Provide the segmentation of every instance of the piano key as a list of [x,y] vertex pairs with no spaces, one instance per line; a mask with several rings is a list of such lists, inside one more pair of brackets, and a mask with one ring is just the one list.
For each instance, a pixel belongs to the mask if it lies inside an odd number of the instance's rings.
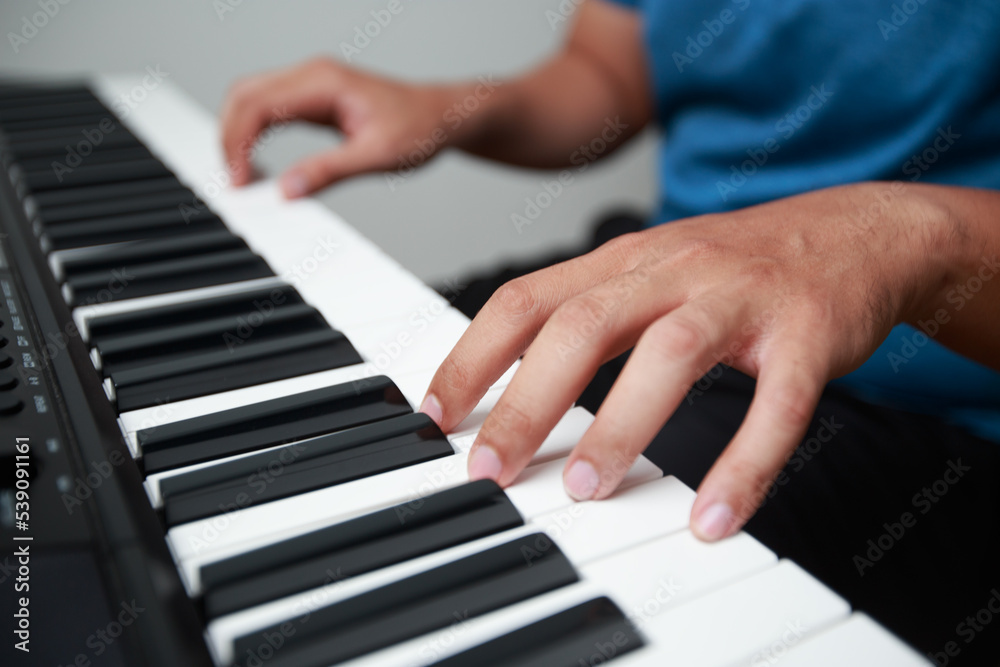
[[[285,638],[285,644],[268,663],[275,665],[323,666],[333,664],[453,623],[456,613],[471,618],[577,581],[577,576],[571,564],[557,547],[552,547],[529,565],[522,556],[522,548],[532,543],[532,537],[528,536],[339,603],[310,613],[308,623],[299,625],[295,633]],[[279,631],[281,626],[236,639],[235,654],[241,658],[246,652],[255,650],[268,633]]]
[[[194,196],[176,177],[171,176],[158,179],[151,179],[51,191],[31,195],[27,198],[41,213],[54,212],[63,207],[94,202],[111,202],[120,198],[133,198],[167,191],[180,190],[187,192],[190,197]],[[50,214],[50,218],[58,217]]]
[[[733,538],[713,544],[698,541],[687,528],[634,546],[632,540],[612,554],[591,562],[581,562],[578,545],[603,534],[574,531],[556,539],[580,574],[581,583],[464,623],[459,634],[449,628],[347,664],[353,667],[384,667],[401,664],[426,665],[470,649],[598,596],[608,596],[641,632],[651,619],[671,609],[682,609],[685,602],[778,565],[776,556],[747,534],[741,533]],[[627,521],[631,518],[623,513],[622,518]],[[657,637],[648,635],[654,643]]]
[[[135,298],[148,295],[251,280],[273,276],[271,269],[263,259],[251,251],[240,239],[226,244],[216,243],[217,248],[202,247],[200,252],[179,253],[178,242],[164,244],[160,249],[167,256],[160,260],[118,265],[114,269],[70,276],[63,287],[63,296],[71,306],[76,306]],[[197,243],[199,238],[189,235],[183,238],[190,243]]]
[[[146,365],[168,355],[185,356],[189,352],[218,348],[220,339],[229,348],[240,344],[250,335],[260,334],[259,339],[267,339],[303,329],[324,329],[323,321],[314,308],[303,303],[289,303],[266,311],[247,308],[242,312],[221,314],[201,320],[186,321],[134,331],[117,331],[112,335],[103,335],[96,338],[91,354],[96,367],[108,374],[118,370]],[[265,316],[268,329],[262,331]]]
[[344,579],[523,525],[523,519],[500,488],[492,480],[481,480],[430,496],[419,504],[404,504],[208,565],[201,572],[206,614],[211,618],[324,585],[328,571],[336,572]]
[[0,107],[0,126],[10,122],[44,118],[64,118],[71,119],[75,116],[83,116],[109,113],[108,109],[100,102],[96,100],[87,100],[71,101],[64,99],[56,103],[50,99],[46,103]]
[[385,376],[377,376],[362,382],[335,385],[300,394],[269,400],[156,427],[136,433],[135,440],[145,458],[163,452],[176,452],[192,459],[214,458],[297,441],[323,434],[412,413],[412,409],[393,382]]
[[439,667],[576,667],[580,665],[598,664],[644,646],[644,640],[614,603],[605,596],[582,603],[457,655],[434,664]]
[[[120,428],[135,456],[140,456],[136,440],[136,432],[145,429],[155,429],[175,422],[233,409],[273,398],[286,396],[334,385],[380,375],[373,367],[369,373],[367,363],[310,373],[303,375],[254,385],[218,393],[120,413],[118,419]],[[421,394],[415,398],[400,385],[400,389],[411,405],[420,400]]]
[[97,98],[90,88],[82,85],[76,86],[50,86],[35,84],[25,83],[23,84],[0,84],[0,109],[11,109],[19,107],[46,104],[61,104],[84,101],[96,100]]
[[[583,568],[594,554],[585,544],[594,541],[594,527],[609,529],[613,523],[629,522],[636,530],[621,532],[622,541],[606,540],[605,554],[617,553],[619,558],[632,547],[656,536],[684,529],[695,494],[674,477],[623,487],[609,500],[575,504],[564,494],[561,509],[554,513],[565,516],[586,515],[596,504],[611,504],[628,499],[629,508],[652,501],[655,510],[666,511],[663,522],[650,522],[631,518],[624,510],[621,515],[599,514],[600,521],[581,523],[579,528],[568,524],[558,535],[539,531],[538,523],[529,519],[525,526],[482,538],[351,578],[335,570],[327,574],[327,582],[323,587],[281,599],[219,618],[209,623],[208,632],[213,647],[224,660],[230,659],[234,639],[294,618],[305,608],[315,609],[364,594],[434,568],[443,568],[457,560],[469,557],[514,539],[522,540],[521,555],[527,564],[538,562],[554,549],[560,550],[576,568]],[[528,518],[512,494],[519,486],[507,488],[507,495],[522,514]],[[608,582],[601,582],[601,586],[608,590]],[[595,590],[590,589],[586,595],[594,596]],[[398,659],[387,664],[400,664]]]
[[137,159],[106,164],[83,165],[66,172],[57,172],[50,168],[24,172],[21,176],[21,180],[30,191],[34,192],[46,190],[104,184],[115,182],[138,180],[148,178],[159,178],[171,175],[168,169],[156,159]]
[[[772,663],[779,646],[790,647],[846,618],[851,610],[846,602],[792,562],[783,559],[778,565],[695,599],[650,619],[645,628],[645,635],[652,640],[649,645],[616,661],[615,667],[660,667],[666,664],[689,665],[693,667],[720,667],[739,663],[762,664]],[[719,628],[724,628],[724,642],[719,639]]]
[[[80,127],[66,128],[54,128],[27,130],[6,133],[0,145],[0,152],[8,158],[27,158],[55,154],[61,151],[67,152],[69,147],[87,139],[84,132],[92,132],[95,125],[85,125]],[[122,148],[142,145],[136,138],[118,125],[107,126],[112,128],[102,135],[101,146]],[[97,127],[101,127],[100,122]]]
[[[413,414],[357,427],[346,431],[320,436],[274,450],[170,479],[171,484],[161,484],[166,523],[171,526],[224,513],[231,507],[244,508],[372,476],[416,464],[453,455],[455,451],[439,428],[425,414]],[[203,484],[187,490],[177,490],[176,485],[193,485],[199,481]],[[201,480],[191,480],[190,476],[199,476]]]
[[74,124],[84,124],[96,127],[110,116],[106,108],[104,111],[75,115],[70,119],[63,117],[33,118],[24,120],[0,122],[0,132],[16,132],[26,130],[57,128],[65,126],[68,120]]
[[199,254],[212,250],[242,248],[247,247],[244,241],[227,230],[202,233],[197,232],[172,238],[147,240],[78,250],[55,253],[56,257],[49,257],[58,280],[64,280],[70,276],[109,270],[138,263]]
[[103,218],[54,223],[44,227],[44,231],[40,230],[40,239],[45,250],[61,250],[93,246],[189,233],[193,230],[221,230],[226,228],[219,217],[207,209],[188,210],[178,207],[117,215]]
[[[193,202],[193,192],[180,186],[174,177],[121,182],[102,186],[93,186],[93,190],[104,190],[103,196],[87,201],[75,201],[60,205],[44,205],[40,203],[47,200],[40,197],[36,198],[37,216],[43,225],[78,220],[91,219],[138,212],[174,208]],[[68,192],[76,198],[83,197],[79,190],[90,191],[89,186],[66,191],[58,190],[44,192],[39,194],[61,194]],[[133,191],[131,195],[125,191]]]
[[[310,494],[318,503],[340,498],[353,488],[355,495],[344,501],[354,506],[314,506],[308,516],[299,515],[276,528],[276,524],[253,523],[246,518],[263,520],[277,514],[283,507],[291,509],[306,501],[291,498],[266,505],[246,508],[217,517],[171,528],[167,536],[191,594],[198,594],[201,567],[209,563],[345,521],[392,505],[404,503],[417,504],[434,493],[461,485],[469,481],[465,472],[466,456],[461,455],[414,466],[343,485],[350,488],[338,494],[332,492],[341,487],[335,487]],[[548,526],[557,521],[567,522],[566,516],[558,513],[573,502],[563,491],[561,480],[565,459],[558,459],[545,463],[531,464],[516,484],[505,491],[511,502],[526,519],[539,526]],[[630,532],[625,542],[657,535],[665,526],[678,530],[687,524],[682,508],[691,504],[693,495],[675,481],[650,493],[671,497],[678,502],[678,513],[670,515],[670,521],[658,521]],[[645,486],[662,476],[662,472],[643,457],[629,472],[617,493],[620,497],[634,487]],[[554,440],[553,445],[568,451],[574,443]]]
[[59,183],[74,170],[78,168],[88,168],[99,165],[111,165],[117,163],[145,161],[156,161],[148,150],[140,145],[125,147],[111,147],[102,145],[93,148],[86,157],[80,157],[79,163],[72,165],[66,162],[67,151],[63,150],[53,154],[31,157],[17,156],[17,165],[28,175],[38,172],[51,172]]
[[781,667],[837,667],[848,664],[854,667],[929,667],[932,663],[884,629],[867,615],[855,612],[845,621],[807,639],[779,656],[776,651],[774,657],[780,658]]
[[222,345],[222,349],[210,350],[113,372],[108,377],[119,409],[123,411],[155,405],[170,401],[208,394],[267,381],[306,373],[317,369],[351,365],[362,361],[342,332],[326,328],[267,340],[250,339],[231,350]]
[[240,317],[255,311],[263,315],[282,307],[306,305],[299,292],[286,283],[275,280],[240,283],[195,291],[187,291],[141,298],[129,303],[109,303],[86,308],[77,308],[73,313],[83,318],[78,324],[86,333],[86,337],[92,344],[109,343],[122,336],[131,336],[194,324],[199,324],[212,317]]
[[[290,498],[171,528],[166,536],[180,564],[186,568],[189,562],[204,562],[268,544],[400,503],[420,500],[432,494],[467,482],[467,454],[461,454]],[[533,515],[543,514],[566,504],[567,498],[561,484],[562,457],[566,456],[580,439],[593,418],[588,414],[589,420],[562,419],[544,442],[536,457],[548,462],[530,468],[544,468],[522,476],[518,483],[507,490],[508,495],[519,509]],[[661,476],[659,469],[643,458],[629,473],[629,483],[638,484]],[[575,407],[572,412],[587,412]]]

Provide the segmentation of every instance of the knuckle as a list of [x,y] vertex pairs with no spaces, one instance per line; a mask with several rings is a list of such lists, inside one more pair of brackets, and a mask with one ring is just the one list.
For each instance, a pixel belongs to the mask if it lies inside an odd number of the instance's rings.
[[583,294],[572,298],[564,303],[558,308],[550,319],[550,326],[562,334],[588,337],[601,335],[609,330],[611,326],[611,312],[605,303],[596,294]]
[[534,287],[528,279],[522,277],[510,281],[501,286],[490,299],[490,305],[509,318],[517,319],[531,314],[538,303]]
[[699,237],[690,237],[678,242],[675,247],[675,258],[682,260],[701,260],[717,258],[723,251],[725,245],[718,240],[713,238]]
[[664,358],[685,361],[694,360],[707,346],[707,338],[701,327],[689,320],[676,317],[668,317],[655,322],[647,331],[648,343],[656,354]]
[[606,242],[600,247],[599,251],[610,257],[620,265],[630,267],[634,266],[637,257],[647,245],[641,232],[630,232],[611,239]]

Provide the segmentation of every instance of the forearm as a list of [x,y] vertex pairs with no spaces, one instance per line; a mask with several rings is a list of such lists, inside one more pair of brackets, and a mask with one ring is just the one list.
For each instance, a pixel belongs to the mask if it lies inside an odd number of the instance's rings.
[[650,118],[651,104],[638,18],[633,12],[602,2],[590,1],[580,7],[578,19],[567,45],[554,59],[524,76],[489,87],[478,82],[442,87],[437,91],[444,103],[446,130],[449,134],[450,144],[477,155],[517,165],[541,168],[556,168],[570,165],[581,159],[580,149],[600,137],[606,147],[600,151],[601,156],[611,152],[644,127]]
[[928,248],[929,272],[933,279],[927,290],[908,312],[907,321],[941,343],[979,362],[1000,370],[1000,191],[951,186],[907,185],[907,192],[912,192],[918,208],[912,215],[926,216],[939,231],[931,237],[933,246]]

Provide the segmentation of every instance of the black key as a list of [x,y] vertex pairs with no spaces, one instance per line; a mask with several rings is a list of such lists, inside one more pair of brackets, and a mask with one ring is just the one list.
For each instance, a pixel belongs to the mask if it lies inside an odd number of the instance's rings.
[[46,103],[15,106],[4,108],[0,107],[0,127],[9,122],[13,122],[44,118],[65,118],[71,121],[80,116],[84,117],[102,114],[106,115],[110,112],[101,102],[96,100],[64,101],[55,103],[50,100]]
[[158,261],[121,266],[115,269],[78,275],[67,279],[64,294],[72,307],[123,300],[151,295],[270,277],[274,275],[265,261],[249,249],[241,239],[234,248],[204,249],[200,252]]
[[110,377],[119,410],[124,411],[255,385],[296,376],[360,363],[362,359],[342,333],[325,328],[266,340],[251,338],[238,346],[193,354],[180,359],[172,359],[111,373]]
[[212,618],[324,585],[333,573],[341,580],[524,525],[523,519],[498,485],[493,480],[479,480],[414,501],[383,510],[205,566],[200,571],[206,615]]
[[110,200],[132,198],[169,191],[182,190],[189,194],[192,202],[195,194],[189,190],[174,176],[157,179],[150,179],[97,186],[90,186],[39,193],[31,196],[32,202],[43,215],[48,216],[65,206]]
[[[320,435],[412,413],[412,409],[394,383],[386,376],[376,376],[245,406],[140,431],[136,435],[147,473],[293,442]],[[187,490],[187,480],[179,480],[160,487],[167,493]]]
[[107,165],[124,162],[133,162],[153,159],[152,154],[143,146],[117,147],[98,146],[86,155],[71,159],[65,152],[49,155],[17,160],[18,165],[27,173],[50,171],[58,177],[62,174],[63,180],[77,168],[87,168],[99,165]]
[[148,158],[138,160],[106,164],[84,165],[68,171],[55,170],[51,168],[22,172],[21,181],[32,192],[89,185],[163,177],[172,174],[159,160]]
[[[267,660],[268,667],[326,667],[452,625],[458,620],[470,619],[579,581],[575,570],[562,552],[543,534],[538,532],[312,612],[307,615],[235,639],[236,664],[249,665],[258,660],[260,648],[267,645],[273,655]],[[267,641],[276,635],[284,640],[278,649]]]
[[454,449],[434,422],[424,414],[419,413],[378,422],[323,436],[252,456],[252,461],[236,460],[212,466],[210,476],[225,478],[218,482],[181,493],[169,490],[164,505],[166,524],[170,526],[224,513],[230,508],[245,508],[375,475],[454,454]]
[[98,134],[103,135],[101,143],[113,136],[124,135],[129,137],[138,144],[138,139],[126,128],[121,125],[114,116],[109,114],[96,125],[84,122],[76,122],[58,127],[4,132],[4,142],[16,153],[20,146],[25,143],[44,140],[53,141],[57,140],[63,142],[63,146],[57,146],[56,150],[65,150],[67,141],[72,144],[92,137],[90,143],[97,144]]
[[[223,346],[230,350],[238,346],[251,336],[267,339],[298,332],[302,329],[324,329],[321,316],[313,307],[303,303],[296,303],[274,308],[262,305],[260,310],[247,310],[235,315],[230,314],[214,316],[206,319],[168,325],[162,328],[149,328],[131,333],[98,339],[94,347],[100,355],[102,368],[106,375],[121,370],[140,367],[168,358],[180,358],[194,352],[211,351]],[[265,322],[268,328],[261,330]]]
[[0,85],[0,109],[12,109],[18,107],[46,104],[61,104],[90,101],[97,99],[90,90],[82,86],[50,87],[27,84],[28,85]]
[[[6,133],[11,132],[18,132],[27,130],[44,129],[64,127],[67,123],[67,119],[58,117],[49,117],[47,118],[34,118],[25,120],[5,122],[0,125],[0,132]],[[74,116],[69,124],[75,125],[82,124],[88,124],[97,127],[104,119],[110,117],[106,109],[103,113],[94,114],[82,116]]]
[[[111,194],[99,199],[59,206],[38,206],[38,217],[43,224],[50,224],[85,219],[103,218],[116,215],[179,207],[183,204],[191,205],[194,200],[194,193],[178,184],[168,189],[141,192],[133,195]],[[137,181],[94,187],[94,188],[123,190],[123,186],[130,186],[135,189],[148,181]],[[175,178],[149,179],[155,187],[162,183],[176,182]],[[45,194],[60,194],[62,190],[55,190]]]
[[206,320],[226,316],[245,316],[247,312],[257,311],[262,314],[270,313],[275,307],[306,303],[300,294],[290,285],[282,284],[225,295],[197,299],[158,307],[137,312],[129,312],[107,315],[91,319],[88,323],[89,339],[93,342],[104,344],[117,337],[163,330],[176,326],[201,323]]
[[58,223],[45,226],[43,235],[45,250],[60,250],[163,237],[192,233],[195,227],[203,231],[225,229],[224,223],[213,213],[206,208],[193,209],[180,207],[115,216],[106,218]]
[[582,665],[600,665],[644,646],[645,642],[619,608],[609,598],[601,597],[584,603],[471,649],[435,663],[433,667],[578,667]]
[[116,244],[89,251],[75,253],[61,259],[58,272],[60,279],[77,276],[166,259],[195,255],[223,249],[247,248],[244,241],[227,230],[193,234],[172,238],[139,241],[131,243]]
[[[52,130],[43,130],[23,131],[6,135],[4,144],[0,144],[0,152],[14,160],[53,155],[65,155],[73,148],[78,147],[79,143],[89,141],[83,131],[93,133],[93,126],[81,128],[71,128],[67,130],[61,130],[57,133]],[[107,148],[116,147],[135,147],[143,145],[130,133],[117,125],[115,128],[101,137],[100,145]]]
[[[106,376],[163,364],[184,365],[193,354],[224,352],[231,356],[250,343],[280,340],[299,334],[331,330],[317,310],[306,304],[281,304],[257,301],[257,305],[244,301],[244,309],[234,314],[213,313],[203,319],[193,319],[183,322],[169,323],[162,327],[144,327],[128,333],[119,333],[112,336],[92,336],[93,345],[100,354],[102,368]],[[162,318],[158,308],[135,312],[140,316],[144,312]]]

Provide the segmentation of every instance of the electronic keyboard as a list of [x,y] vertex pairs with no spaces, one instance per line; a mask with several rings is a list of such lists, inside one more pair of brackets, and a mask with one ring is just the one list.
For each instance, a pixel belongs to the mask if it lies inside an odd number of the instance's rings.
[[505,374],[455,432],[447,434],[415,410],[432,376],[469,324],[465,316],[315,200],[284,201],[274,180],[230,189],[215,118],[190,102],[176,87],[151,75],[64,83],[0,83],[0,154],[7,177],[0,179],[0,456],[0,523],[3,529],[4,664],[110,665],[385,666],[773,665],[924,665],[928,662],[796,565],[783,560],[745,533],[709,546],[687,530],[694,492],[641,456],[611,499],[574,504],[562,489],[565,459],[594,417],[574,407],[560,421],[517,482],[505,490],[488,480],[468,482],[465,459],[479,427],[514,372]]

